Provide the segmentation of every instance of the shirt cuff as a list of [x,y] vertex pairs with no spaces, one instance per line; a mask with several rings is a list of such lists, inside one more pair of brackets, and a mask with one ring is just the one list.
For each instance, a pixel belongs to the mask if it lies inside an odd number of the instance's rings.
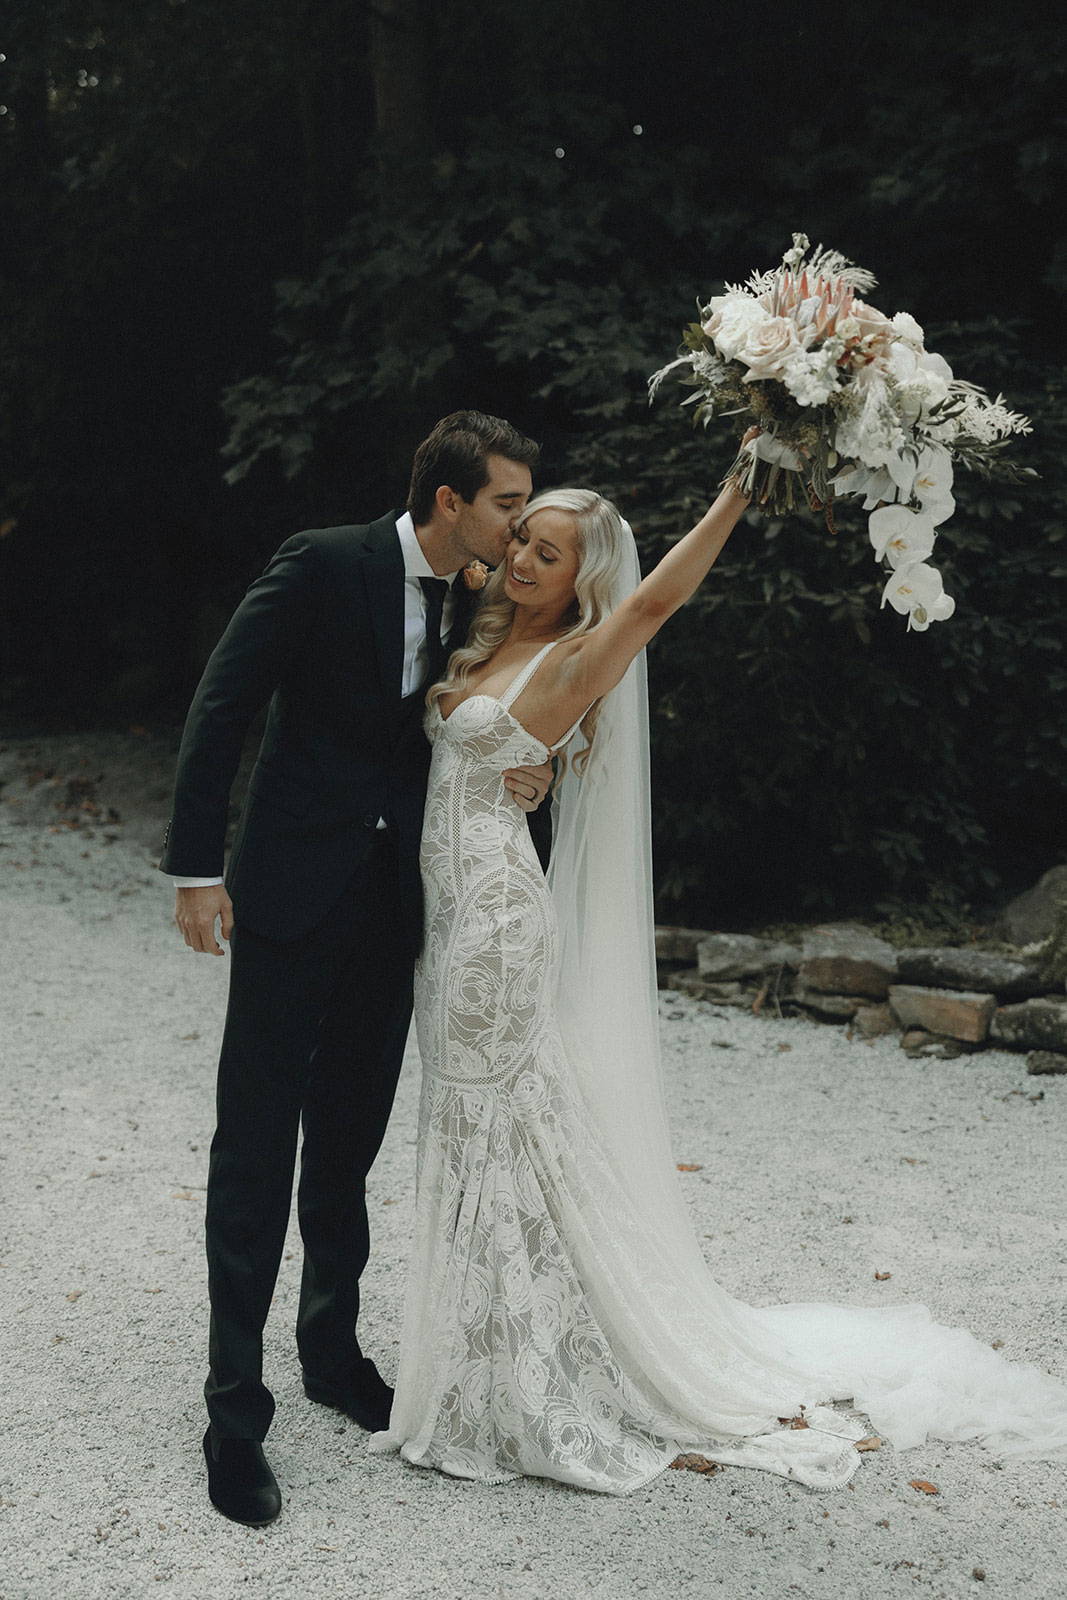
[[192,877],[171,875],[175,888],[183,888],[202,887],[222,885],[225,880],[221,877]]

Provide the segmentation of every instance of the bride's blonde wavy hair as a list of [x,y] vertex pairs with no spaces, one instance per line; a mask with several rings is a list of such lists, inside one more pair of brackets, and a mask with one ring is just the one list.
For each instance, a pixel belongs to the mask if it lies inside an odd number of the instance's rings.
[[[625,535],[621,516],[613,504],[593,490],[564,488],[542,492],[530,501],[515,526],[520,529],[537,510],[552,509],[568,512],[576,521],[579,566],[575,579],[575,597],[560,639],[570,639],[595,628],[610,612],[622,561]],[[501,561],[481,593],[480,602],[469,629],[467,644],[451,656],[446,677],[431,686],[425,699],[429,708],[444,695],[465,689],[477,667],[489,659],[509,635],[518,604],[504,594],[506,563]],[[588,709],[579,726],[588,743],[573,759],[574,770],[581,774],[588,761],[603,700],[598,700]],[[566,769],[566,755],[561,752],[559,775]]]

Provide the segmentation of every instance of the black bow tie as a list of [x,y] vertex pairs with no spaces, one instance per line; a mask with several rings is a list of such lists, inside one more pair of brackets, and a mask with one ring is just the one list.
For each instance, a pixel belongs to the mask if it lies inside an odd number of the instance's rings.
[[436,682],[442,675],[447,659],[446,647],[441,638],[441,629],[444,601],[450,587],[446,579],[421,577],[419,581],[426,599],[426,627],[428,658],[428,683]]

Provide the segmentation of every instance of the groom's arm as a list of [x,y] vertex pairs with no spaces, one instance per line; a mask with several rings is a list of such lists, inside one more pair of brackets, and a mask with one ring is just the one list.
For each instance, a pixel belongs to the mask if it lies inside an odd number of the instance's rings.
[[229,797],[249,726],[282,679],[291,660],[306,638],[312,615],[315,551],[306,534],[300,533],[285,542],[239,604],[205,668],[187,717],[178,757],[172,815],[165,834],[160,870],[179,877],[220,878],[223,871]]

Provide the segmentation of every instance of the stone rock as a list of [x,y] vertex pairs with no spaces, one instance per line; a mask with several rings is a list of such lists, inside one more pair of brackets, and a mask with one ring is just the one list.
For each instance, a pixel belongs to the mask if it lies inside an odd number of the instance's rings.
[[901,949],[898,953],[898,981],[905,985],[918,985],[932,988],[990,992],[1005,1000],[1021,999],[1043,993],[1047,987],[1041,979],[1038,961],[968,948],[941,947]]
[[897,974],[897,951],[886,942],[854,923],[817,926],[805,935],[799,972],[801,981],[808,989],[834,994],[884,999]]
[[905,1028],[918,1027],[931,1033],[979,1044],[986,1039],[996,1007],[995,995],[950,990],[894,985],[889,989],[889,1005],[899,1024]]
[[1044,1075],[1060,1075],[1067,1074],[1067,1054],[1050,1051],[1032,1051],[1027,1058],[1027,1074]]
[[801,981],[796,985],[791,998],[806,1010],[821,1019],[830,1021],[851,1020],[862,1004],[861,999],[855,995],[827,993],[810,988]]
[[1061,1052],[1067,1052],[1067,1000],[1052,997],[1032,999],[1000,1008],[995,1012],[990,1025],[990,1035],[996,1041],[1010,1047]]
[[706,930],[700,930],[669,926],[656,926],[655,931],[656,961],[685,963],[691,965],[697,961],[697,946],[701,941],[709,936]]
[[915,1059],[919,1058],[954,1059],[967,1052],[968,1047],[964,1042],[958,1039],[934,1033],[921,1028],[912,1028],[905,1031],[900,1041],[901,1047],[909,1058]]
[[705,979],[697,967],[671,974],[669,986],[689,995],[693,998],[719,1004],[734,1005],[746,1005],[750,1003],[740,982],[716,982]]
[[860,1005],[854,1014],[853,1025],[856,1032],[863,1038],[871,1038],[880,1037],[895,1031],[897,1026],[888,1003],[874,1005]]
[[996,936],[1016,945],[1029,945],[1043,941],[1053,933],[1059,908],[1067,899],[1067,865],[1058,865],[1047,871],[1033,887],[1009,902],[1001,911],[994,926]]
[[801,953],[794,947],[749,935],[724,933],[713,933],[702,938],[697,948],[697,959],[701,975],[716,981],[728,981],[761,975],[773,967],[784,965],[797,965]]

